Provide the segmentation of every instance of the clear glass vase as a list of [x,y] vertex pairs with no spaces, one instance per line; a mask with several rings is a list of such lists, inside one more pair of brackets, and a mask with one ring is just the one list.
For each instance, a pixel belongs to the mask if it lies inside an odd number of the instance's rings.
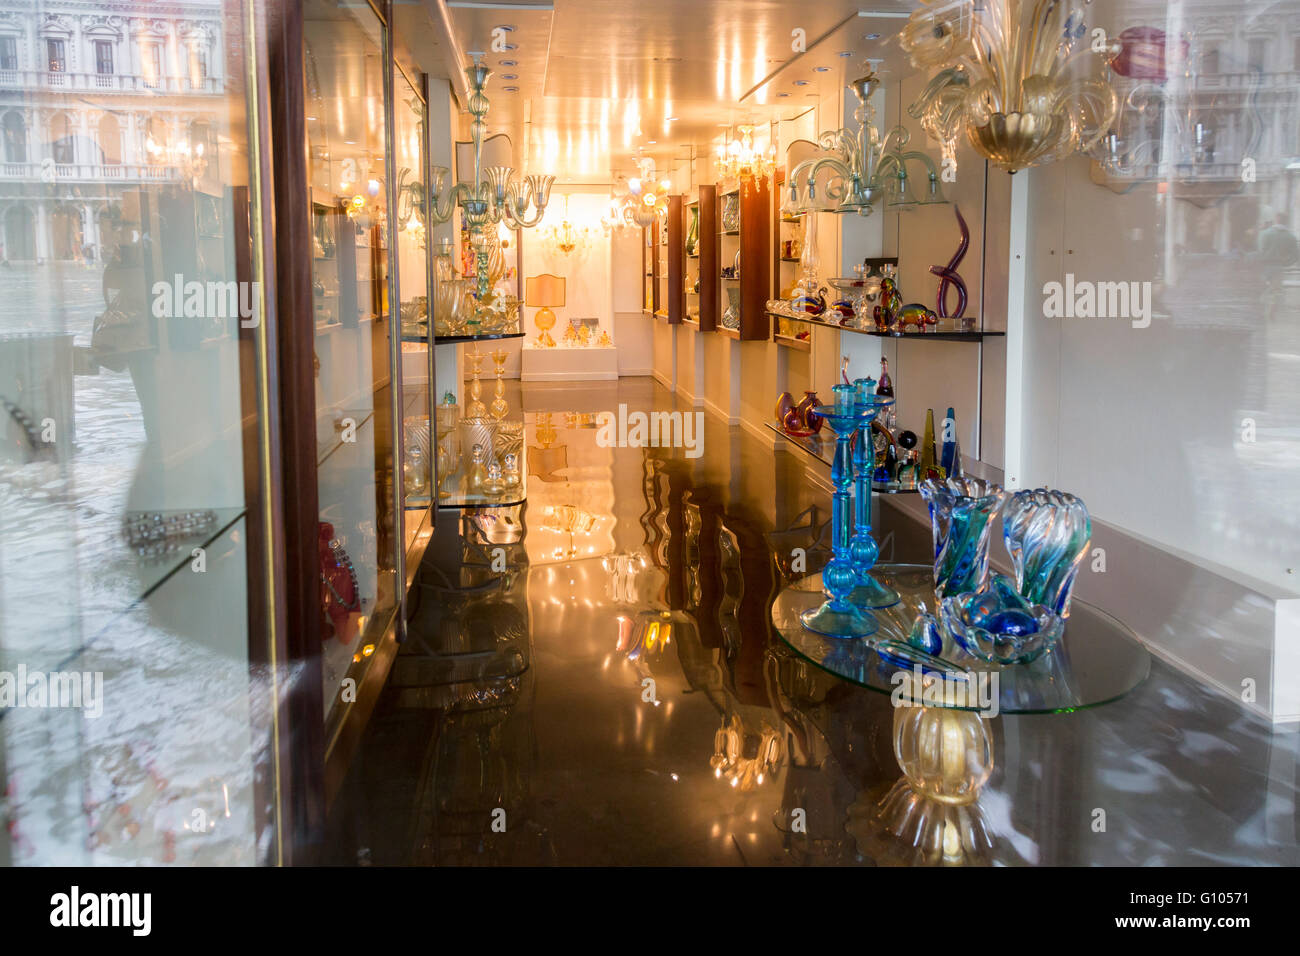
[[942,482],[931,479],[922,482],[918,488],[930,511],[934,549],[934,577],[936,598],[941,598],[983,590],[988,578],[989,545],[992,523],[1006,495],[1000,486],[980,479],[968,478],[951,478]]

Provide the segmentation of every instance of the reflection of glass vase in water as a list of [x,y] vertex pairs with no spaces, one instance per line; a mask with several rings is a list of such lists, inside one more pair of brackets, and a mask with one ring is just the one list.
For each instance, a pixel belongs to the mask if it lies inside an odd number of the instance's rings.
[[495,419],[500,420],[504,418],[508,412],[509,408],[505,398],[505,387],[504,382],[505,364],[508,354],[504,349],[499,348],[490,353],[495,365],[496,384],[495,389],[495,397],[490,406],[489,411]]
[[481,383],[479,377],[484,356],[476,348],[466,352],[466,357],[471,366],[470,401],[467,405],[466,417],[476,419],[486,418],[487,410],[481,400]]
[[725,287],[728,299],[728,305],[721,318],[721,323],[724,328],[735,330],[740,328],[740,287],[732,282]]

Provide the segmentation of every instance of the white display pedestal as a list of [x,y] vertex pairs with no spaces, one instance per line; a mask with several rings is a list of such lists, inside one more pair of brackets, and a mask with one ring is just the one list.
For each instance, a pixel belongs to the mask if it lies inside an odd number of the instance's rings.
[[526,342],[521,348],[521,382],[617,380],[618,376],[618,353],[615,347],[589,347],[583,348],[558,346],[551,348],[538,347],[534,342]]

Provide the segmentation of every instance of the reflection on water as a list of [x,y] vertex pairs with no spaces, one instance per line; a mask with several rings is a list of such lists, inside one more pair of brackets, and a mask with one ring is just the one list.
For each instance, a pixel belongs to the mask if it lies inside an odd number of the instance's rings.
[[[547,482],[533,481],[519,516],[525,530],[502,582],[492,579],[480,520],[444,511],[423,569],[422,606],[330,825],[329,854],[334,862],[632,864],[1056,864],[1300,862],[1296,846],[1295,734],[1279,734],[1156,662],[1150,679],[1125,699],[1092,711],[1044,716],[980,717],[919,710],[920,740],[947,741],[965,756],[955,763],[940,749],[908,748],[887,695],[849,685],[791,654],[770,627],[770,604],[786,575],[775,551],[804,546],[813,556],[828,502],[804,480],[802,461],[708,419],[703,458],[692,462],[668,449],[601,449],[579,417],[554,414],[555,440],[568,456]],[[611,407],[670,408],[673,397],[644,379],[593,392],[576,413]],[[880,535],[894,533],[899,560],[921,559],[929,532],[884,509]],[[524,386],[528,407],[545,407],[552,394],[543,386]],[[1105,809],[1106,831],[1094,831],[1095,809]]]

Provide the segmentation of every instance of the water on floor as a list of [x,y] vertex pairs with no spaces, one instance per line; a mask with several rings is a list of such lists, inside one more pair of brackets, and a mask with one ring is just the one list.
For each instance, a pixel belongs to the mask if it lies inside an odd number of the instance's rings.
[[[1147,682],[1116,703],[1075,713],[998,717],[973,725],[988,749],[960,757],[979,793],[973,802],[926,801],[906,785],[896,755],[891,698],[841,681],[795,655],[771,629],[770,608],[777,591],[799,572],[791,555],[806,554],[809,572],[825,562],[829,495],[809,479],[801,452],[780,450],[707,414],[698,458],[689,447],[607,447],[599,412],[688,410],[648,378],[606,386],[523,386],[529,469],[526,505],[495,511],[442,511],[412,602],[409,633],[332,814],[323,859],[340,864],[784,865],[1297,863],[1297,734],[1272,728],[1156,660]],[[876,525],[888,561],[925,561],[929,529],[885,505]],[[929,730],[960,742],[972,724],[944,718]]]

